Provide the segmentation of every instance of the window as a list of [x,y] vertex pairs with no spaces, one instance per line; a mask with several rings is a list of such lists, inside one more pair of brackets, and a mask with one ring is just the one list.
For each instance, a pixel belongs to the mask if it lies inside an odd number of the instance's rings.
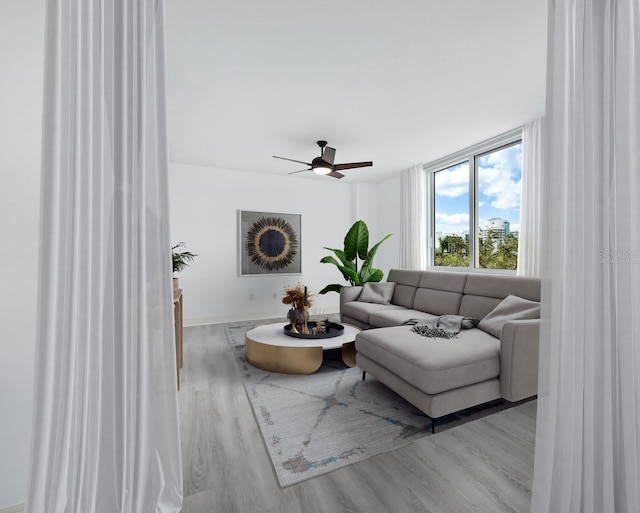
[[520,218],[520,192],[522,153],[521,131],[518,130],[475,146],[427,166],[427,171],[431,172],[433,190],[432,259],[434,266],[513,270],[517,268],[518,237]]
[[463,267],[469,267],[470,258],[469,233],[470,220],[469,207],[470,190],[469,181],[469,162],[467,161],[435,172],[435,196],[434,200],[435,210],[435,243],[434,262],[436,266]]
[[478,253],[478,267],[483,268],[516,270],[517,266],[517,258],[520,215],[520,189],[522,158],[522,144],[520,141],[515,144],[493,151],[476,158],[477,172]]

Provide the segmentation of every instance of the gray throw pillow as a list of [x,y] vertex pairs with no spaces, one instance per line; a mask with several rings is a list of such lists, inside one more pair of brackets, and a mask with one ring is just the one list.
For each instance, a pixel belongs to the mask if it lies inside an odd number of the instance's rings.
[[395,286],[395,282],[369,283],[364,284],[360,295],[357,301],[364,302],[382,304],[389,304],[393,296]]
[[509,295],[490,312],[478,323],[476,327],[500,339],[502,328],[505,322],[513,320],[530,319],[536,319],[540,317],[540,306],[539,302],[527,300],[514,295]]

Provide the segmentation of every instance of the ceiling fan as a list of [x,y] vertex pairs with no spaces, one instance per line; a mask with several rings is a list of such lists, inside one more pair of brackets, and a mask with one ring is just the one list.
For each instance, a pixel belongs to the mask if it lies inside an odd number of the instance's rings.
[[342,170],[363,167],[369,167],[373,165],[373,161],[338,164],[334,164],[336,149],[327,146],[327,141],[319,140],[317,143],[321,150],[321,155],[313,159],[311,163],[277,156],[272,157],[295,162],[309,166],[309,168],[289,173],[287,174],[293,174],[308,171],[312,171],[318,174],[330,176],[336,178],[342,178],[346,176],[339,172]]

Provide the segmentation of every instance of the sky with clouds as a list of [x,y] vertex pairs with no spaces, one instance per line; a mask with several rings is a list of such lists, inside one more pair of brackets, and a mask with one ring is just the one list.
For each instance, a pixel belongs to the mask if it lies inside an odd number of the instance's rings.
[[[511,231],[518,231],[520,219],[520,192],[522,152],[522,144],[519,143],[483,156],[478,159],[478,206],[479,228],[483,226],[486,220],[497,217],[510,221]],[[466,162],[436,173],[435,178],[435,210],[436,232],[460,234],[469,231],[469,164]]]

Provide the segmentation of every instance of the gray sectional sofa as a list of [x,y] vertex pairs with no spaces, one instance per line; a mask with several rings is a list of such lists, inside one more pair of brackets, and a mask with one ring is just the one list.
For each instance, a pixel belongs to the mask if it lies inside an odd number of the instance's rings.
[[[474,406],[502,398],[514,403],[537,395],[540,283],[539,279],[497,274],[392,269],[389,273],[386,284],[344,287],[341,292],[340,303],[341,321],[364,328],[356,337],[357,366],[369,373],[434,419]],[[462,330],[453,338],[428,338],[414,332],[406,322],[432,322],[444,315],[458,315],[480,320],[476,328]]]

